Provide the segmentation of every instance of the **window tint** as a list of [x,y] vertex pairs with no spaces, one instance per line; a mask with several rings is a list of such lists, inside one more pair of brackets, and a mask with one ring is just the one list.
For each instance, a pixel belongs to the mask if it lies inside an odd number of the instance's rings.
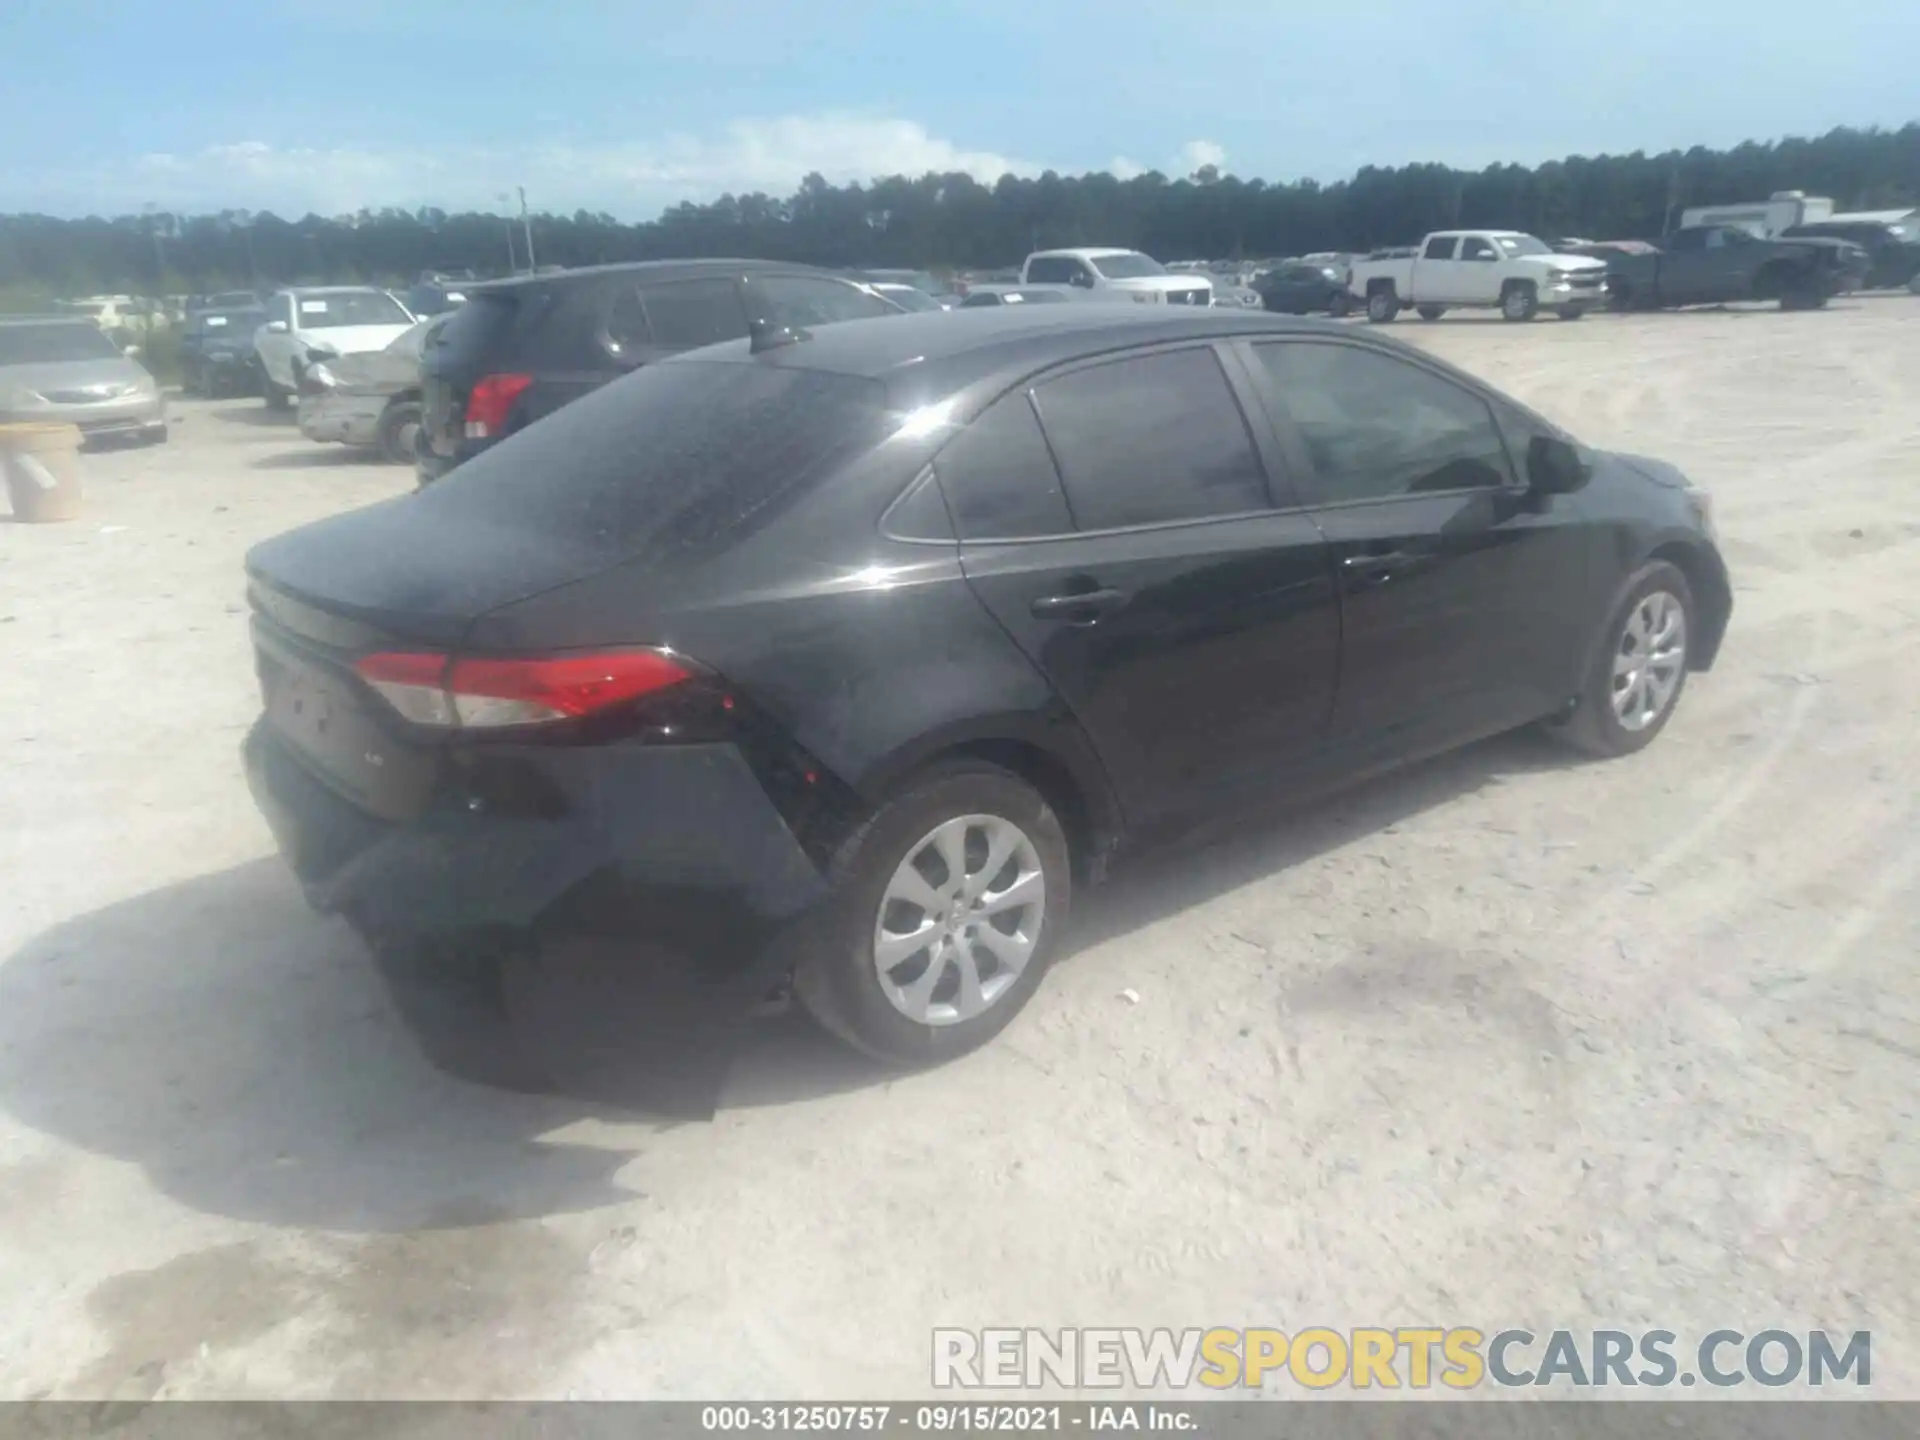
[[1434,237],[1427,242],[1422,258],[1430,260],[1446,260],[1454,258],[1456,243],[1456,237]]
[[1462,244],[1459,258],[1463,260],[1489,260],[1497,258],[1495,247],[1482,236],[1470,236],[1465,238]]
[[1073,530],[1057,471],[1025,390],[1003,397],[970,424],[937,455],[934,467],[963,539],[1020,538],[1067,533]]
[[1038,257],[1030,261],[1024,279],[1031,283],[1045,283],[1049,284],[1070,283],[1079,268],[1070,257],[1056,257]]
[[1704,232],[1697,229],[1682,229],[1674,232],[1669,238],[1665,248],[1670,251],[1683,252],[1700,250],[1704,248]]
[[749,304],[756,318],[764,318],[778,326],[805,328],[849,320],[880,317],[899,313],[892,305],[851,284],[822,277],[772,275],[755,277],[751,283]]
[[961,308],[981,308],[999,305],[1001,301],[998,293],[975,292],[967,295],[961,302]]
[[1041,385],[1035,399],[1063,475],[1068,502],[1079,530],[1095,530],[1257,510],[1269,507],[1264,478],[1245,420],[1211,349],[1193,349],[1123,360],[1078,371]]
[[1346,345],[1279,343],[1255,346],[1256,370],[1277,408],[1292,419],[1312,460],[1325,501],[1336,502],[1510,484],[1514,475],[1490,410],[1477,396],[1414,365],[1377,352]]
[[[885,388],[871,380],[800,368],[673,360],[639,369],[549,416],[538,428],[510,436],[413,498],[451,523],[479,523],[564,543],[592,560],[706,552],[770,521],[795,499],[880,442],[899,421],[887,412]],[[543,453],[564,455],[565,463],[544,467],[540,484],[527,484],[528,466]]]
[[692,348],[746,337],[749,330],[734,282],[729,279],[701,279],[642,287],[638,293],[655,345],[672,348]]
[[624,288],[617,293],[603,320],[604,345],[616,359],[629,360],[652,343],[652,333],[646,307],[637,289]]

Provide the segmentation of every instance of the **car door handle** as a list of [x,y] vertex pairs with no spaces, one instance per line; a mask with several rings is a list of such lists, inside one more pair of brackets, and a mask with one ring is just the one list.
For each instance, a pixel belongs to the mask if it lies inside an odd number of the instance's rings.
[[1125,603],[1127,594],[1116,589],[1102,588],[1086,591],[1035,598],[1030,605],[1030,613],[1037,618],[1061,618],[1089,622]]

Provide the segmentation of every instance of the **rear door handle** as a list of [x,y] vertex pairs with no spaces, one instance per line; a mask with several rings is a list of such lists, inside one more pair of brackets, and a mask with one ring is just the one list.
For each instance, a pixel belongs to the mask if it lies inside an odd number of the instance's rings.
[[1089,621],[1124,604],[1127,598],[1126,593],[1115,589],[1102,588],[1087,591],[1035,598],[1030,604],[1030,613],[1037,618],[1063,618]]

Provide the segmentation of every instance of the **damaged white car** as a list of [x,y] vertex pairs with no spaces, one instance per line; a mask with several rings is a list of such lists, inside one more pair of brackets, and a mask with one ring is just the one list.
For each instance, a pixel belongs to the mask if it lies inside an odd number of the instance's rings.
[[394,464],[413,464],[421,420],[420,358],[427,336],[449,317],[442,315],[417,323],[379,350],[332,357],[309,364],[302,374],[298,411],[299,429],[310,439],[378,450],[382,458]]

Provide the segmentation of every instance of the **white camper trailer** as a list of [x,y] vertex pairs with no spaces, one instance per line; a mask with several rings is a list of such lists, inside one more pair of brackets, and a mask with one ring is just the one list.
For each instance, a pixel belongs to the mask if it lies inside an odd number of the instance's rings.
[[1833,217],[1832,199],[1809,196],[1798,190],[1776,192],[1765,201],[1685,208],[1681,213],[1680,226],[1727,226],[1746,230],[1760,238],[1773,238],[1795,225],[1817,223]]

